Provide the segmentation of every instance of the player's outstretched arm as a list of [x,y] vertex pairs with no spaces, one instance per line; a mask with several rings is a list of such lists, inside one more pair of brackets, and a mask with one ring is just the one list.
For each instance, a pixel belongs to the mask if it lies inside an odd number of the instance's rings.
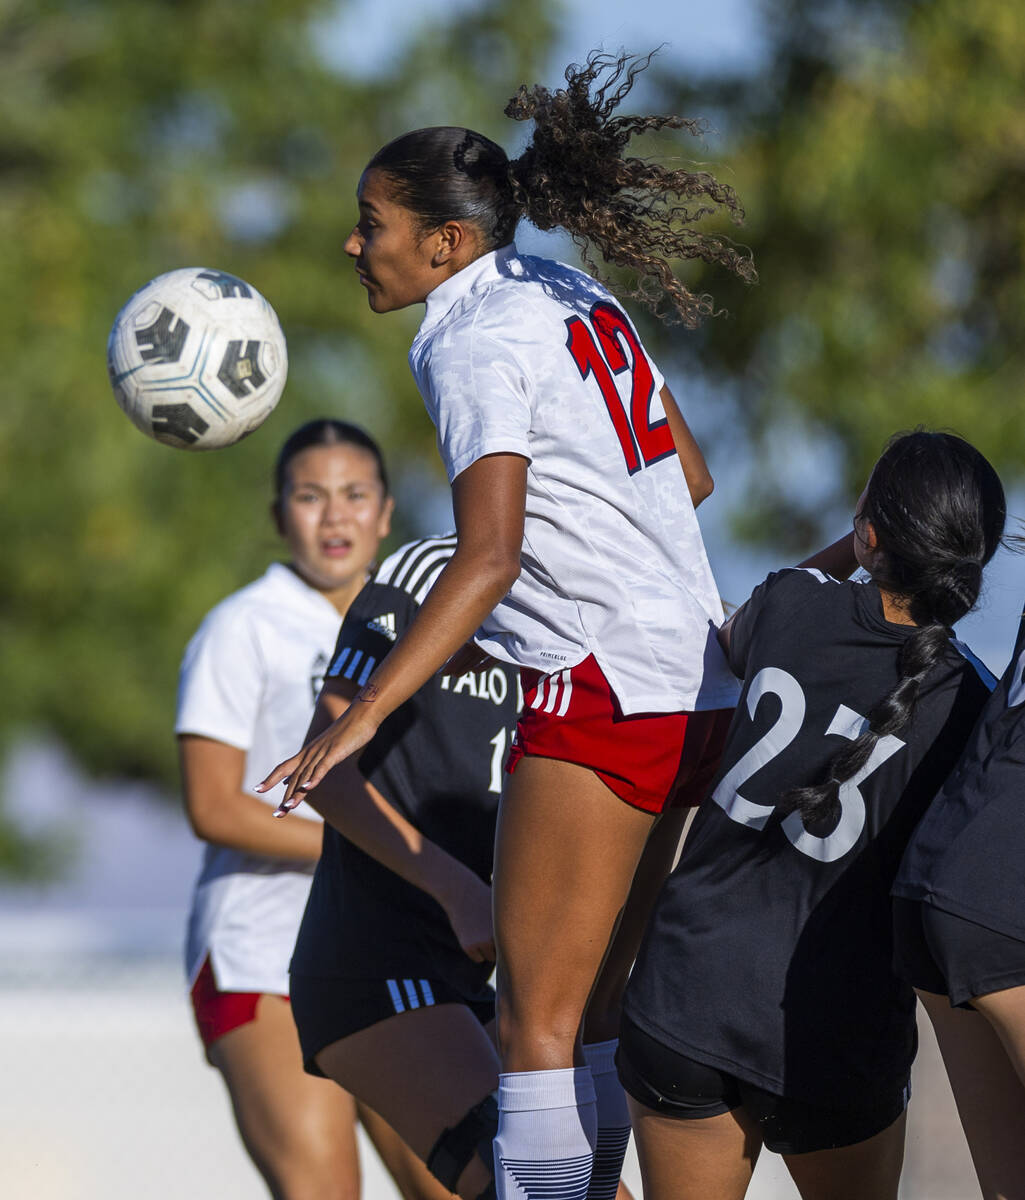
[[256,789],[262,793],[287,778],[286,793],[277,811],[281,816],[300,801],[303,793],[320,784],[329,770],[368,743],[383,720],[431,677],[467,641],[511,587],[519,573],[525,509],[527,459],[515,454],[494,454],[476,460],[454,480],[452,488],[458,548],[444,568],[412,622],[342,716],[297,754],[277,766]]

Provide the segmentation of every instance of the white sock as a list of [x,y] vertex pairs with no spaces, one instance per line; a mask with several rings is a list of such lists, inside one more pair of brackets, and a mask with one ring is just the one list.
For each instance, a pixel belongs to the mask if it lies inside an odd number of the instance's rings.
[[595,1148],[596,1123],[595,1093],[589,1067],[555,1070],[501,1074],[498,1093],[499,1125],[494,1144],[497,1200],[586,1200]]
[[597,1125],[597,1139],[591,1183],[587,1194],[588,1200],[614,1200],[617,1190],[631,1130],[629,1112],[625,1093],[619,1081],[614,1061],[618,1038],[603,1042],[583,1046],[585,1060],[591,1069],[596,1097]]

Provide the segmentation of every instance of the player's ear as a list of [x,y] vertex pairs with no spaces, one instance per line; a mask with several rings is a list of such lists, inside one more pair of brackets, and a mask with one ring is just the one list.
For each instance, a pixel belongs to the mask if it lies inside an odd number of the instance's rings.
[[281,501],[279,497],[270,503],[270,514],[276,530],[280,537],[285,537],[285,530],[284,526]]
[[471,242],[475,240],[469,226],[459,221],[447,221],[434,232],[435,243],[432,258],[432,266],[442,266],[471,248]]

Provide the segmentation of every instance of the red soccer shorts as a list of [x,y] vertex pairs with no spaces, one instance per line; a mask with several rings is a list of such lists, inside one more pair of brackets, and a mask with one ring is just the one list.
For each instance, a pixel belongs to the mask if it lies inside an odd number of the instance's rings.
[[511,774],[525,755],[553,758],[590,768],[623,802],[656,815],[668,807],[688,807],[700,804],[719,764],[733,709],[624,716],[594,656],[588,656],[580,665],[547,675],[533,669],[520,669],[525,703],[505,769]]
[[[223,992],[218,989],[209,957],[207,957],[191,990],[191,998],[197,1026],[203,1045],[208,1051],[213,1042],[239,1027],[255,1020],[257,1005],[262,993],[240,992]],[[287,1003],[288,996],[279,997]]]

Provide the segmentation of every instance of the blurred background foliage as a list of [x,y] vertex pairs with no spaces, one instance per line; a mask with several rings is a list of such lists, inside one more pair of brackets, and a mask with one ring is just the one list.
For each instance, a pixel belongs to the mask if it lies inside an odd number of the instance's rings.
[[1021,475],[1025,444],[1020,416],[1025,388],[1025,74],[1025,28],[1020,7],[1005,0],[886,0],[766,0],[769,55],[756,75],[703,81],[696,89],[662,74],[661,95],[674,110],[704,112],[721,131],[730,174],[748,212],[741,238],[753,251],[761,282],[751,289],[708,276],[707,287],[730,313],[687,341],[692,370],[707,375],[718,412],[713,437],[734,429],[756,465],[743,510],[734,515],[734,530],[744,539],[802,551],[825,535],[824,520],[848,509],[890,433],[918,425],[953,429],[977,443],[1010,482]]
[[[294,425],[322,411],[362,421],[383,441],[412,496],[423,479],[440,479],[430,426],[405,365],[417,311],[376,319],[353,281],[341,246],[354,218],[354,190],[362,164],[380,144],[407,128],[436,123],[470,124],[514,148],[524,136],[501,112],[520,82],[559,82],[551,61],[560,9],[546,0],[484,0],[426,25],[381,72],[365,74],[354,38],[350,58],[323,50],[338,0],[0,0],[0,345],[6,385],[0,428],[7,539],[0,617],[5,673],[0,729],[7,740],[30,728],[53,732],[92,772],[173,780],[173,684],[182,647],[207,608],[261,571],[278,549],[267,515],[270,465],[278,445]],[[1020,473],[1025,221],[1025,24],[1008,1],[763,0],[769,46],[759,69],[734,77],[680,78],[657,60],[628,106],[708,117],[707,144],[658,142],[658,153],[702,160],[737,188],[749,215],[737,238],[753,250],[761,281],[751,288],[699,268],[688,275],[727,311],[696,334],[643,326],[701,435],[735,451],[752,481],[734,521],[738,535],[782,549],[807,548],[856,494],[888,433],[923,422],[969,435],[1010,478]],[[276,306],[289,340],[292,373],[283,403],[259,433],[233,449],[209,455],[175,452],[139,436],[116,410],[104,374],[104,342],[116,310],[147,278],[177,266],[204,264],[246,277]],[[26,862],[27,846],[0,823],[0,874]],[[685,15],[666,38],[686,38]]]
[[[341,247],[355,217],[354,191],[362,165],[382,143],[407,127],[438,122],[436,92],[451,119],[502,136],[504,98],[542,69],[552,30],[544,0],[488,3],[423,33],[379,78],[352,78],[319,54],[320,28],[337,6],[322,0],[26,0],[0,6],[0,350],[6,393],[0,418],[7,540],[2,606],[5,677],[0,724],[7,740],[28,726],[54,732],[93,772],[173,780],[173,685],[184,644],[209,606],[263,570],[279,548],[268,516],[271,465],[278,446],[293,426],[320,412],[342,415],[367,425],[398,460],[434,473],[433,432],[405,364],[417,313],[374,320]],[[284,400],[259,433],[225,453],[178,453],[136,434],[114,406],[105,376],[104,345],[113,317],[126,298],[151,277],[178,265],[221,267],[248,280],[273,301],[288,336],[292,369]]]

